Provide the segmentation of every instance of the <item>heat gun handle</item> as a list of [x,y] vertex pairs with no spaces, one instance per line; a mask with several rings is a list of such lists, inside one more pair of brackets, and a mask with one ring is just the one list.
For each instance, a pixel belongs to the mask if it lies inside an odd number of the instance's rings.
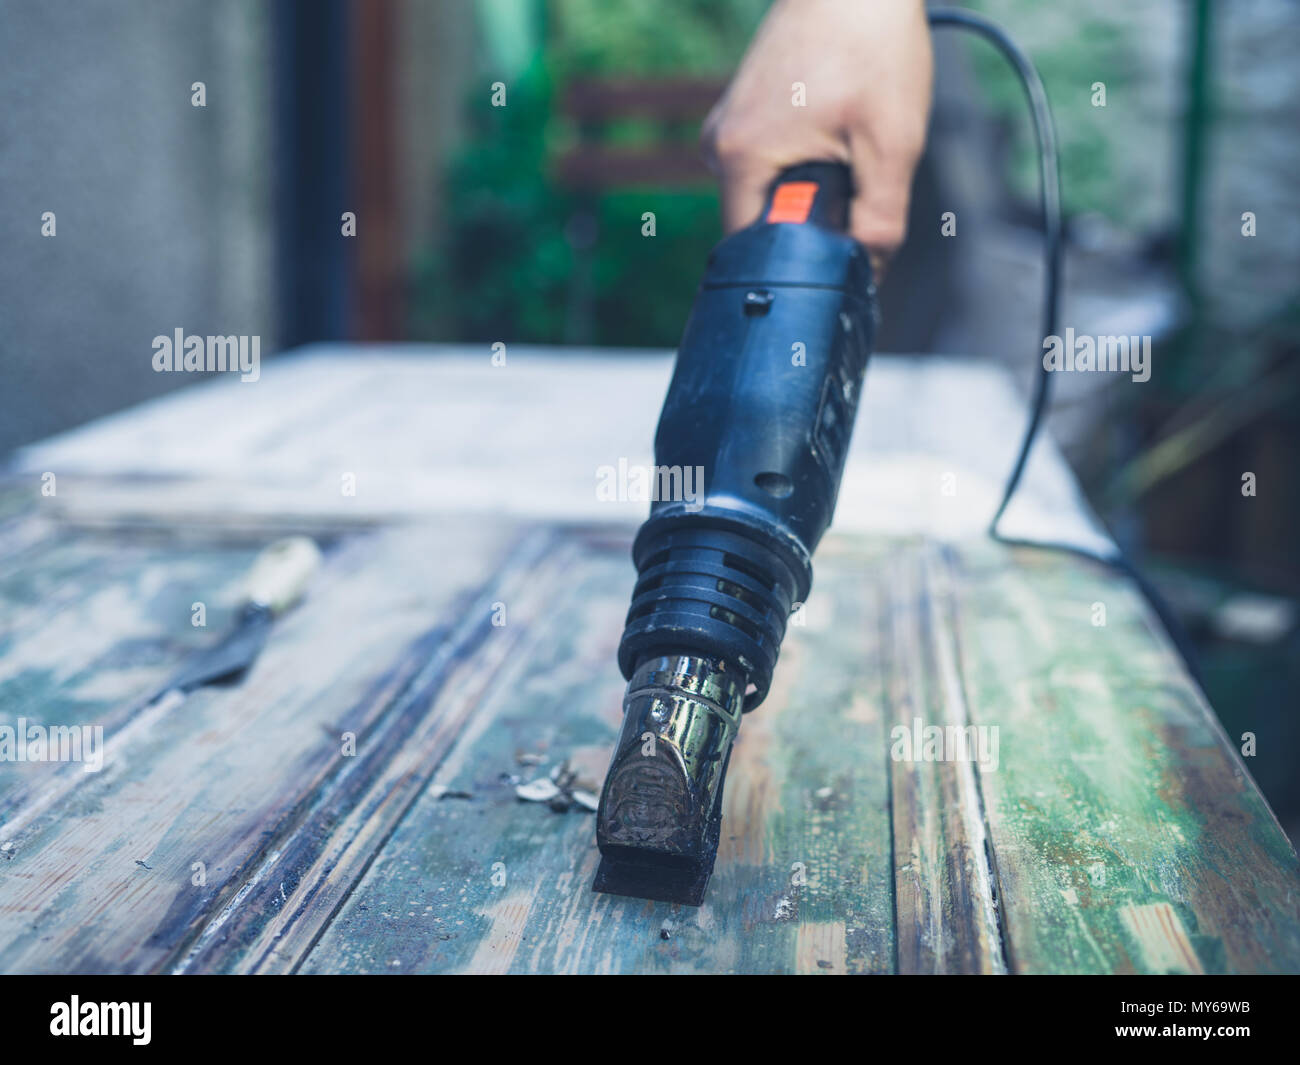
[[817,161],[801,163],[783,170],[771,187],[759,224],[776,223],[811,223],[840,232],[847,232],[849,208],[853,193],[852,175],[848,166],[838,162]]

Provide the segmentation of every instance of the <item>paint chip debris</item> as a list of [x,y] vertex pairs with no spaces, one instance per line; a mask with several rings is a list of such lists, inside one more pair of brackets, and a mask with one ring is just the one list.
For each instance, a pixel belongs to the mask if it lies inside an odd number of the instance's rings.
[[563,813],[576,806],[588,811],[595,811],[599,804],[596,783],[580,776],[567,760],[552,768],[548,775],[515,786],[515,793],[520,800],[548,804],[554,812]]
[[773,919],[779,921],[784,921],[793,920],[797,915],[797,908],[796,901],[789,895],[783,895],[778,901],[774,912]]
[[552,779],[545,777],[515,787],[516,795],[522,800],[534,802],[548,802],[562,794],[561,790]]

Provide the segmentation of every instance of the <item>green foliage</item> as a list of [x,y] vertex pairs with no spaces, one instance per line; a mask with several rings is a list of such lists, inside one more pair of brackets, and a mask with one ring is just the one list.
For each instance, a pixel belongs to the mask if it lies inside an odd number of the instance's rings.
[[417,297],[416,331],[433,337],[483,340],[521,338],[551,341],[559,337],[564,305],[564,281],[571,269],[572,255],[562,230],[566,214],[564,199],[546,178],[546,130],[550,118],[551,84],[543,65],[536,63],[509,89],[508,107],[474,107],[467,139],[469,147],[456,158],[447,178],[448,224],[446,238],[422,266]]
[[[564,342],[571,298],[583,266],[565,234],[583,203],[555,182],[554,159],[570,134],[556,113],[556,102],[570,78],[585,75],[727,75],[742,53],[766,3],[753,0],[553,0],[551,42],[509,89],[508,107],[487,108],[480,88],[467,104],[468,127],[464,146],[449,169],[447,181],[447,231],[443,243],[425,256],[418,274],[413,327],[416,335],[441,339]],[[593,342],[606,345],[673,346],[678,340],[709,250],[720,236],[716,191],[707,185],[696,190],[617,190],[596,203],[597,236],[590,264]],[[664,134],[636,122],[614,124],[607,132],[606,143],[628,144]],[[642,216],[647,210],[656,214],[656,236],[642,236]]]
[[644,75],[661,73],[705,74],[729,71],[739,60],[767,4],[767,0],[618,0],[556,0],[554,7],[559,30],[553,56],[562,74]]
[[[604,197],[599,214],[601,235],[595,273],[596,335],[603,343],[675,347],[679,340],[709,251],[721,236],[717,199],[712,191],[670,193],[621,192]],[[656,236],[642,236],[642,215],[648,211],[655,214]]]
[[[1104,14],[1067,7],[1058,9],[1034,0],[976,0],[969,5],[994,19],[1026,49],[1042,77],[1055,115],[1060,148],[1063,202],[1067,213],[1098,212],[1119,223],[1139,223],[1150,209],[1149,168],[1144,165],[1144,126],[1150,115],[1125,106],[1126,94],[1141,83],[1142,50],[1131,37],[1132,31],[1106,19]],[[1038,157],[1021,87],[1008,69],[1005,60],[988,44],[963,40],[963,47],[969,47],[979,87],[992,109],[1016,130],[1010,178],[1023,199],[1036,203]],[[1105,83],[1108,100],[1107,107],[1092,106],[1092,84]]]

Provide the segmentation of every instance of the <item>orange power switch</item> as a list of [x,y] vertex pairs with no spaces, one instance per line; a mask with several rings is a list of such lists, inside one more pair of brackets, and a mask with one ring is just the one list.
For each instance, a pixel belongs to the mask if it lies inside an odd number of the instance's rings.
[[818,189],[817,183],[804,181],[782,183],[776,188],[770,208],[765,220],[769,223],[787,222],[792,223],[806,223]]

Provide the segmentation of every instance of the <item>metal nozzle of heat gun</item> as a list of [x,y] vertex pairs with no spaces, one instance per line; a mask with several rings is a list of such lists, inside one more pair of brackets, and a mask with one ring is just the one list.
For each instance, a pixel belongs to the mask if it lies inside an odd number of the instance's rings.
[[727,670],[725,663],[688,655],[655,656],[642,664],[630,680],[624,702],[624,725],[598,809],[598,831],[603,858],[595,885],[596,890],[700,905],[711,872],[720,832],[722,790],[731,749],[740,722],[746,677]]

